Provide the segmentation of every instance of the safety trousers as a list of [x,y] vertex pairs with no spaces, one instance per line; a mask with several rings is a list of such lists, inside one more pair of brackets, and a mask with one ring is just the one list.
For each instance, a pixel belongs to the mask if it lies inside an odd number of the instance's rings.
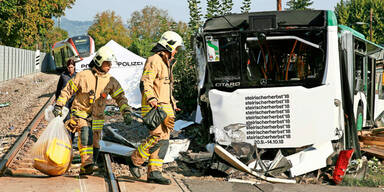
[[[166,127],[163,123],[155,129],[149,132],[150,136],[143,142],[139,146],[133,153],[131,156],[132,161],[134,165],[138,166],[142,165],[149,157],[148,164],[148,174],[153,171],[162,171],[162,167],[167,150],[168,150],[170,133],[173,129],[173,127]],[[165,110],[168,115],[174,117],[173,110]],[[165,108],[170,108],[172,107],[168,104],[159,106],[164,109]]]
[[148,166],[148,174],[153,171],[162,171],[163,160],[166,154],[168,148],[169,142],[169,132],[168,128],[163,125],[158,126],[155,130],[151,131],[150,136],[143,142],[139,146],[133,153],[131,157],[133,163],[137,166],[142,165],[149,157]]
[[[92,120],[92,125],[90,126],[82,126],[79,130],[79,136],[78,145],[80,153],[81,159],[81,168],[85,167],[86,165],[93,164],[97,157],[94,157],[93,152],[94,154],[94,149],[99,149],[100,147],[99,142],[101,138],[101,134],[104,123],[104,120]],[[81,124],[87,123],[89,122],[84,119],[80,119],[79,117],[80,121],[85,121]]]

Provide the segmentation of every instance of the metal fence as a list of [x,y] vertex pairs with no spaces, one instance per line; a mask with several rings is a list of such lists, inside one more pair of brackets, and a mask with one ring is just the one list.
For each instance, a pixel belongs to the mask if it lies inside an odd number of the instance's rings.
[[0,46],[0,82],[13,79],[19,77],[30,74],[42,71],[50,71],[49,67],[52,59],[51,59],[49,54],[43,53],[39,51],[34,51],[17,48],[10,47],[6,46]]

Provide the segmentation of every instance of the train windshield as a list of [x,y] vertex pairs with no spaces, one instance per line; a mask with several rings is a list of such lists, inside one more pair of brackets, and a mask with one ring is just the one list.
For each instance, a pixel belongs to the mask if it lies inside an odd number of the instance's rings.
[[90,40],[88,36],[81,36],[77,37],[74,37],[73,40],[74,43],[78,52],[81,57],[88,57],[90,54]]

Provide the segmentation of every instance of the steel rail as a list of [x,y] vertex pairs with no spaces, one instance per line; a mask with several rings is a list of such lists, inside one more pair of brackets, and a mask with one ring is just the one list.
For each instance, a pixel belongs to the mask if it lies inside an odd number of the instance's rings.
[[22,134],[13,145],[11,149],[9,150],[0,163],[0,176],[3,176],[4,173],[9,164],[13,161],[13,159],[19,151],[26,141],[30,135],[32,130],[35,129],[38,124],[42,119],[44,117],[43,115],[45,110],[53,100],[54,98],[54,94],[52,94],[52,95],[45,104],[40,110],[34,118],[29,124]]
[[117,180],[116,179],[114,174],[112,170],[112,166],[111,161],[110,154],[106,153],[105,152],[103,156],[104,158],[105,167],[106,171],[106,175],[109,185],[109,191],[112,192],[121,192],[120,187]]

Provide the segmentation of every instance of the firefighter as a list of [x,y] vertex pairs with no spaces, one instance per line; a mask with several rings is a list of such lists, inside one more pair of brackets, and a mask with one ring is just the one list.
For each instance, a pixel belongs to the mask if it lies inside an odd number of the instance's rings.
[[174,56],[183,45],[183,41],[180,35],[172,31],[168,31],[163,34],[158,42],[151,51],[155,54],[148,58],[145,64],[140,83],[140,87],[142,94],[142,114],[143,118],[153,107],[161,107],[167,114],[167,116],[162,124],[149,132],[150,136],[139,146],[127,160],[132,175],[137,178],[141,177],[139,170],[139,166],[143,164],[148,157],[148,169],[147,182],[163,184],[171,184],[170,180],[162,176],[162,170],[163,160],[168,149],[170,133],[174,127],[175,112],[180,110],[176,105],[175,99],[172,95],[173,81],[172,69],[175,62]]
[[77,131],[79,136],[78,145],[80,153],[81,159],[80,175],[89,175],[93,173],[94,162],[97,162],[100,147],[99,142],[101,136],[101,132],[104,124],[104,112],[107,96],[110,95],[117,103],[123,115],[125,123],[129,124],[132,120],[131,112],[131,108],[128,104],[122,88],[118,81],[108,73],[115,58],[114,54],[110,48],[104,46],[99,49],[90,64],[90,69],[85,70],[77,74],[74,79],[71,79],[61,93],[57,100],[53,111],[56,116],[61,115],[62,107],[70,97],[76,93],[71,109],[70,119],[65,124],[66,128],[73,132]]
[[[75,61],[72,59],[68,59],[67,63],[66,64],[67,66],[65,71],[61,74],[58,82],[57,87],[55,94],[55,100],[56,102],[59,96],[60,96],[61,90],[65,87],[69,80],[75,77],[76,75],[75,65]],[[74,94],[67,102],[65,105],[68,109],[70,109],[73,102],[74,96]],[[64,119],[64,123],[69,119],[70,115],[69,113]],[[74,138],[74,133],[70,133],[71,139],[72,142]]]

